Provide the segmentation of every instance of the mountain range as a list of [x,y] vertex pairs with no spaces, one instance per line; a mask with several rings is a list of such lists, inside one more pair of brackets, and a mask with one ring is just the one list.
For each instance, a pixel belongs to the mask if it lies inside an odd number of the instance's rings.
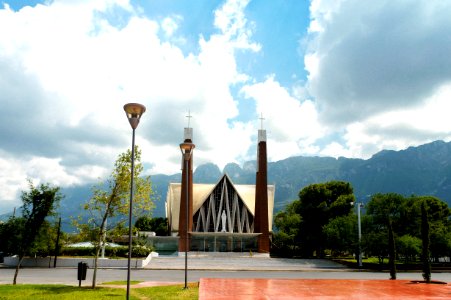
[[[299,191],[304,187],[314,183],[320,183],[335,180],[340,180],[350,182],[354,189],[355,196],[359,202],[367,202],[373,194],[395,192],[406,196],[415,195],[430,195],[435,196],[446,202],[451,206],[451,142],[436,141],[416,147],[411,147],[400,151],[384,150],[374,155],[369,159],[359,159],[323,157],[309,157],[299,156],[268,163],[268,184],[276,185],[275,202],[275,210],[283,209],[285,205],[298,198]],[[216,165],[210,163],[198,166],[194,173],[194,183],[216,183],[223,173],[227,173],[235,184],[255,184],[256,161],[249,161],[240,166],[235,163],[230,163],[225,166],[222,172]],[[164,201],[166,197],[166,190],[169,182],[180,182],[180,174],[170,176],[164,175],[156,175],[152,177],[153,183],[160,197],[155,210],[155,215],[164,215]]]
[[[276,185],[275,200],[275,211],[283,209],[285,205],[298,198],[299,191],[307,185],[335,180],[347,181],[353,186],[355,196],[359,202],[367,202],[373,194],[395,192],[406,196],[415,195],[430,195],[435,196],[446,202],[451,206],[451,142],[436,141],[416,147],[412,147],[399,151],[384,150],[367,159],[359,159],[323,157],[309,157],[299,156],[268,163],[268,184]],[[256,161],[248,161],[241,166],[235,163],[230,163],[225,166],[222,173],[219,167],[211,163],[204,164],[197,167],[194,172],[194,183],[216,183],[223,173],[227,173],[235,184],[255,184]],[[71,216],[76,216],[82,213],[81,204],[88,200],[91,194],[91,187],[87,185],[61,189],[65,197],[62,201],[59,209],[63,220],[69,220]],[[156,193],[154,217],[165,217],[165,204],[167,188],[170,182],[180,182],[181,174],[167,175],[151,175],[153,188]]]

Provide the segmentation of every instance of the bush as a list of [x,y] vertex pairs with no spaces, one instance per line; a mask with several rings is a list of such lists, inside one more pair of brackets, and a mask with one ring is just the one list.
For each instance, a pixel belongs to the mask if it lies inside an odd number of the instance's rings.
[[63,247],[60,252],[60,255],[65,256],[94,256],[95,254],[95,250],[94,248],[86,247]]
[[147,246],[143,245],[137,245],[132,247],[132,257],[147,257],[152,251],[153,250],[152,247]]
[[[95,256],[95,248],[83,247],[64,247],[61,251],[61,256],[87,256],[91,257]],[[105,247],[105,256],[112,258],[117,258],[119,257],[124,258],[128,257],[128,246],[112,247]],[[132,248],[132,257],[136,258],[141,257],[147,257],[153,250],[153,248],[149,246],[134,245]]]

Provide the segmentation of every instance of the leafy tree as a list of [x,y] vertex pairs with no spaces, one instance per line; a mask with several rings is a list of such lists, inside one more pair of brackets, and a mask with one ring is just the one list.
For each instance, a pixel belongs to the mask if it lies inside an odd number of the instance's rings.
[[449,218],[451,214],[450,210],[448,207],[447,203],[433,196],[412,196],[405,199],[402,207],[401,208],[401,216],[398,226],[399,233],[406,234],[410,234],[416,236],[420,236],[421,234],[420,227],[421,229],[421,206],[423,202],[425,203],[431,225],[436,224],[445,225],[449,224]]
[[36,256],[45,257],[50,256],[54,253],[56,238],[56,229],[49,221],[44,221],[36,238],[34,247],[31,252]]
[[303,256],[312,256],[315,251],[318,257],[324,257],[324,251],[326,238],[323,232],[323,228],[330,220],[340,216],[348,215],[352,208],[351,203],[355,201],[352,187],[349,183],[340,181],[333,181],[325,183],[309,185],[299,192],[299,201],[298,212],[302,219],[300,229],[302,233],[301,237],[301,241]]
[[141,231],[153,231],[158,236],[166,236],[168,232],[168,223],[167,218],[158,217],[156,218],[152,218],[148,216],[141,216],[136,220],[135,224],[135,228]]
[[6,223],[0,224],[0,251],[4,253],[5,255],[9,256],[17,254],[18,246],[21,242],[25,224],[25,219],[21,217],[10,217]]
[[384,258],[388,256],[388,244],[387,233],[384,231],[372,231],[374,230],[362,234],[362,251],[368,256],[374,256],[378,257],[379,263],[383,265]]
[[[438,259],[438,257],[447,256],[451,253],[450,215],[451,214],[447,204],[436,197],[428,196],[418,196],[404,197],[398,194],[390,193],[386,194],[375,194],[367,205],[367,213],[368,223],[363,227],[364,231],[363,239],[364,243],[372,239],[368,237],[380,236],[380,232],[387,232],[387,218],[391,218],[394,234],[401,237],[396,240],[402,244],[397,247],[402,253],[405,249],[405,242],[408,242],[406,236],[410,236],[414,239],[422,239],[421,232],[422,223],[421,214],[421,207],[424,202],[427,211],[430,229],[430,243],[431,257]],[[369,249],[365,250],[374,253],[374,247],[377,247],[377,242],[370,245],[364,245]],[[411,251],[415,252],[414,248],[416,243],[410,240]]]
[[277,230],[274,235],[273,241],[274,247],[279,255],[286,256],[294,256],[299,247],[300,233],[300,227],[301,219],[300,215],[296,212],[300,202],[299,201],[295,201],[287,205],[285,211],[278,212],[274,218],[274,224]]
[[30,192],[22,192],[21,198],[23,203],[22,208],[22,220],[14,223],[19,231],[15,233],[14,240],[18,243],[10,246],[14,247],[19,259],[14,276],[13,282],[14,286],[17,282],[17,278],[23,258],[31,252],[36,245],[37,238],[43,226],[45,219],[48,215],[52,214],[62,196],[59,191],[59,187],[51,187],[47,184],[42,184],[38,187],[35,187],[30,179],[29,184]]
[[449,219],[451,214],[447,204],[438,198],[431,196],[412,196],[405,199],[400,212],[400,217],[397,222],[396,231],[399,235],[405,235],[407,234],[421,239],[422,215],[422,205],[425,204],[425,208],[427,211],[430,229],[430,254],[436,261],[440,257],[447,256],[451,251],[451,244],[449,243],[448,234],[451,228]]
[[412,222],[416,222],[417,226],[417,236],[422,238],[422,233],[420,229],[423,225],[422,216],[423,215],[422,208],[423,204],[424,204],[428,218],[429,228],[429,255],[437,261],[439,257],[448,256],[451,252],[450,234],[451,230],[451,225],[450,218],[451,212],[446,203],[435,197],[429,196],[423,196],[419,197],[417,196],[411,198],[415,200],[414,206],[416,214],[416,221],[410,221]]
[[[119,155],[115,163],[113,171],[105,183],[101,183],[93,187],[93,195],[89,201],[84,205],[84,209],[92,215],[86,224],[77,223],[78,228],[94,243],[95,249],[95,254],[93,275],[92,288],[96,287],[96,275],[98,262],[101,246],[105,243],[105,239],[107,231],[107,219],[114,220],[117,222],[124,222],[127,220],[129,208],[131,159],[131,151],[127,150],[126,152]],[[149,176],[143,178],[139,177],[143,169],[141,161],[141,152],[137,146],[135,146],[134,169],[134,185],[133,214],[135,215],[145,212],[150,212],[154,205],[151,198],[153,193]]]
[[139,230],[142,231],[152,231],[151,226],[151,219],[153,218],[146,216],[140,216],[135,222],[134,227]]
[[337,217],[331,220],[328,224],[324,226],[323,231],[326,237],[326,246],[332,250],[332,255],[335,256],[342,255],[346,253],[353,253],[358,245],[357,218],[356,214],[348,214],[348,215]]
[[[374,194],[367,205],[367,217],[368,227],[364,227],[363,245],[367,254],[376,252],[379,258],[379,262],[383,263],[383,257],[388,254],[391,278],[396,280],[396,273],[395,260],[396,256],[395,239],[395,232],[399,232],[398,227],[399,221],[402,217],[403,208],[405,203],[405,198],[401,195],[394,193],[381,194]],[[383,244],[386,248],[385,249],[381,248]]]
[[421,239],[415,237],[408,234],[407,234],[400,237],[396,240],[397,249],[398,254],[404,256],[404,259],[406,263],[409,261],[415,261],[418,255],[419,256],[421,252]]
[[388,224],[388,218],[390,218],[391,222],[394,227],[395,232],[400,232],[398,229],[399,220],[401,219],[403,209],[405,206],[405,199],[401,194],[392,193],[382,194],[378,193],[378,194],[373,195],[370,201],[367,205],[367,214],[371,216],[373,224],[378,224],[380,230],[386,229]]
[[447,226],[442,223],[438,224],[431,224],[430,237],[430,249],[431,259],[438,263],[440,257],[451,257],[451,226]]

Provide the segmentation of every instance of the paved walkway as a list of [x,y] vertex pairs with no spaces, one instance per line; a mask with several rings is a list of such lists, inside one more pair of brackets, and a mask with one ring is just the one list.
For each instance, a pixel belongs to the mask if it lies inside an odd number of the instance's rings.
[[[213,299],[217,300],[236,299],[244,300],[257,299],[273,300],[278,299],[344,299],[348,300],[359,299],[371,300],[396,299],[425,299],[432,300],[451,299],[451,284],[415,284],[408,280],[398,280],[394,281],[377,279],[371,280],[349,279],[342,279],[342,275],[336,277],[340,279],[276,279],[276,276],[271,276],[271,271],[300,271],[306,274],[310,271],[323,273],[322,271],[333,272],[336,276],[349,269],[342,265],[328,260],[289,259],[273,258],[257,255],[245,256],[204,255],[193,253],[189,255],[188,266],[190,271],[195,270],[255,271],[260,274],[269,274],[268,278],[200,278],[199,299]],[[183,270],[185,266],[185,256],[178,256],[153,258],[145,268],[152,270]],[[134,288],[149,286],[176,284],[172,279],[167,281],[148,281],[132,286]]]
[[[336,280],[326,279],[268,279],[260,278],[256,279],[206,278],[201,278],[199,289],[199,300],[213,299],[217,300],[236,299],[247,300],[302,299],[343,299],[350,300],[355,299],[376,300],[391,299],[428,299],[432,300],[451,299],[451,285],[445,284],[415,284],[407,280],[350,280],[340,279]],[[240,256],[204,255],[192,253],[188,258],[188,265],[190,270],[217,270],[238,271],[242,270],[255,271],[310,271],[314,270],[343,271],[348,269],[340,264],[328,260],[312,259],[294,259],[272,258],[258,255],[248,256]],[[146,268],[158,270],[182,270],[185,266],[185,258],[183,254],[177,257],[162,257],[154,258]],[[144,286],[152,283],[147,281]]]
[[398,299],[413,300],[422,299],[432,300],[451,299],[451,285],[443,284],[435,284],[413,283],[412,281],[400,280],[324,280],[306,279],[302,280],[294,279],[238,279],[202,278],[200,282],[199,291],[199,300],[224,300],[235,299],[246,300],[305,299],[362,299],[369,300]]
[[[190,270],[216,270],[239,271],[245,270],[250,271],[293,271],[310,270],[314,269],[319,270],[323,269],[332,270],[346,270],[345,266],[328,260],[314,259],[298,259],[270,258],[266,256],[262,256],[256,255],[244,257],[237,256],[233,257],[227,256],[210,256],[193,254],[188,256],[188,266]],[[185,266],[185,259],[183,255],[182,256],[166,257],[161,257],[153,258],[149,264],[144,269],[167,270],[182,270]]]

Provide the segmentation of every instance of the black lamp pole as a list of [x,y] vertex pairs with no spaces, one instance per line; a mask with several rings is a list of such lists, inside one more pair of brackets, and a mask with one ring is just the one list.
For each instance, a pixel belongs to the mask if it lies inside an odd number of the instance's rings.
[[128,257],[127,280],[127,284],[126,299],[129,300],[130,288],[131,267],[132,245],[132,208],[134,185],[134,171],[135,137],[135,130],[139,123],[140,118],[146,110],[145,106],[137,103],[130,103],[123,106],[126,113],[127,117],[132,128],[132,140],[131,163],[131,172],[130,189],[129,212],[129,242]]
[[180,148],[185,162],[185,178],[186,176],[185,183],[185,206],[186,220],[185,247],[185,284],[184,289],[188,289],[187,281],[188,259],[189,241],[188,237],[189,215],[189,185],[190,187],[189,178],[189,165],[193,150],[195,146],[194,144],[186,141],[184,143],[180,144]]
[[185,246],[185,284],[184,289],[188,289],[187,282],[187,276],[188,258],[188,254],[187,256],[189,244],[188,241],[188,229],[189,219],[188,221],[189,213],[189,203],[188,205],[189,199],[189,186],[188,188],[189,182],[189,174],[188,170],[189,166],[189,160],[185,160],[186,176],[186,225]]
[[132,142],[131,165],[130,195],[129,206],[129,233],[128,231],[129,239],[128,257],[127,280],[127,294],[126,299],[128,300],[129,299],[130,287],[131,268],[132,246],[132,207],[134,187],[134,159],[135,137],[135,130],[133,127],[132,134]]

